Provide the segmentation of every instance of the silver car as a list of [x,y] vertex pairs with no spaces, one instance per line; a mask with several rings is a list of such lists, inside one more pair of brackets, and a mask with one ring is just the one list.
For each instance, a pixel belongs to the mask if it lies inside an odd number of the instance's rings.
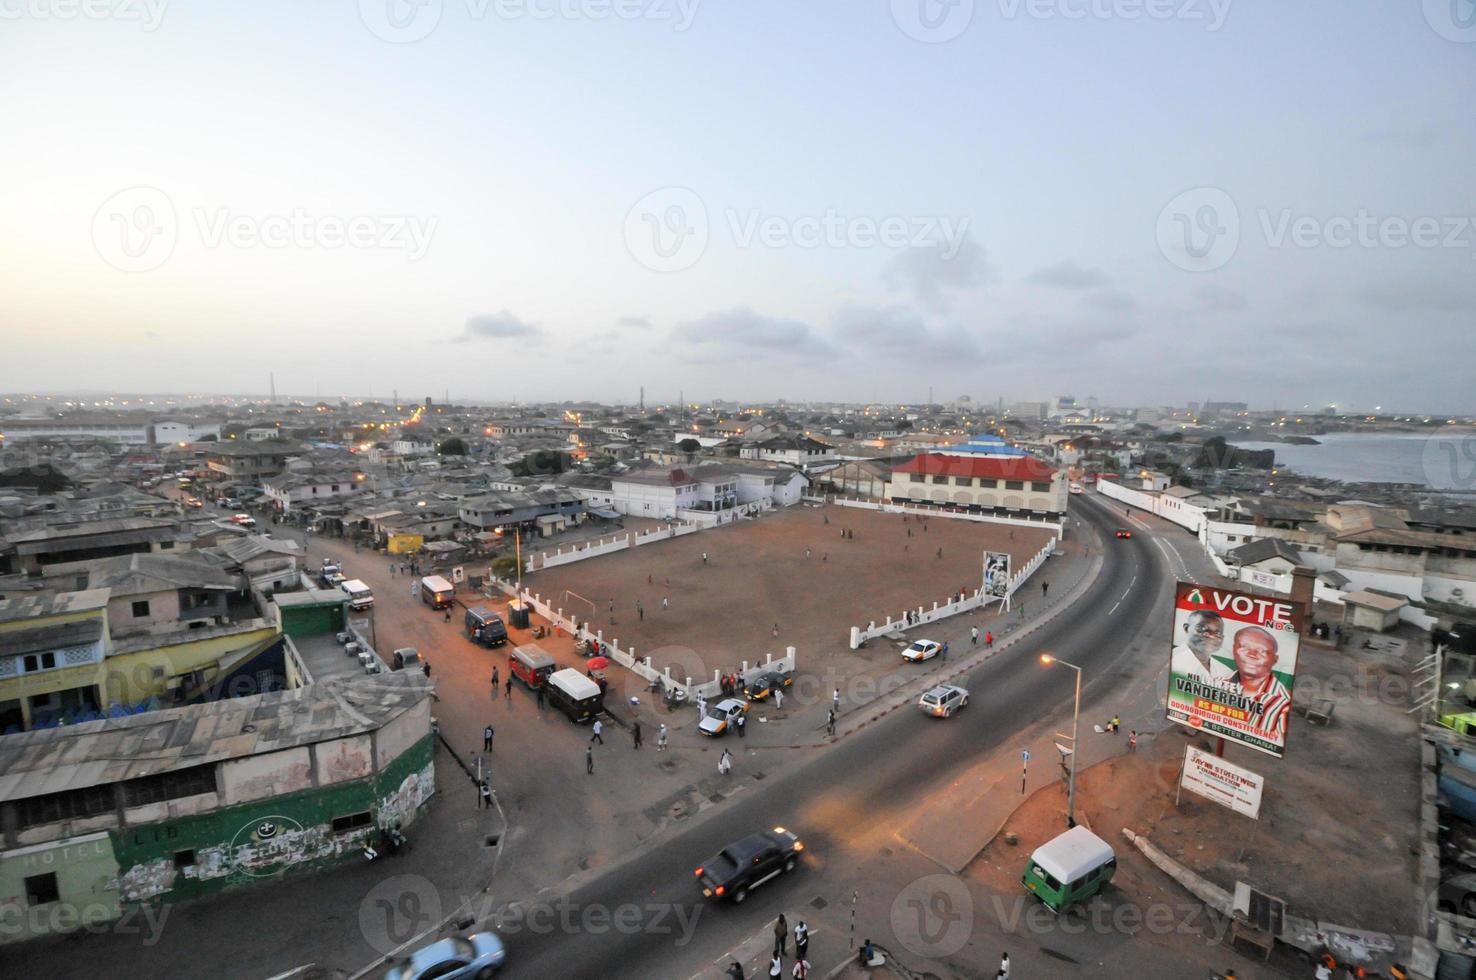
[[966,689],[953,685],[940,685],[924,693],[919,700],[919,708],[925,712],[936,717],[950,717],[958,710],[967,705],[969,693]]

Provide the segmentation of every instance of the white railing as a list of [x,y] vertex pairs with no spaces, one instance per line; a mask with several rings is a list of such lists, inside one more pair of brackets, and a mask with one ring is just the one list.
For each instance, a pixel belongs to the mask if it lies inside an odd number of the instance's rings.
[[931,609],[921,606],[904,612],[895,618],[889,615],[881,625],[874,620],[865,627],[851,627],[849,643],[851,649],[856,649],[867,640],[923,625],[976,609],[991,603],[1008,600],[1048,558],[1055,548],[1055,539],[1048,539],[1044,547],[1011,578],[1005,596],[985,594],[982,588],[963,596],[956,595],[944,600],[933,602]]
[[1044,528],[1053,531],[1058,538],[1062,536],[1063,528],[1062,523],[1045,518],[1007,517],[948,509],[948,507],[912,503],[904,504],[858,498],[852,499],[835,495],[823,499],[838,506],[872,510],[885,513],[902,514],[953,519],[1018,527]]
[[601,538],[595,541],[571,545],[567,551],[561,547],[552,553],[546,552],[528,557],[524,570],[529,573],[545,568],[557,567],[586,559],[683,536],[703,529],[697,523],[685,522],[680,524],[673,524],[643,532],[625,532],[609,539]]

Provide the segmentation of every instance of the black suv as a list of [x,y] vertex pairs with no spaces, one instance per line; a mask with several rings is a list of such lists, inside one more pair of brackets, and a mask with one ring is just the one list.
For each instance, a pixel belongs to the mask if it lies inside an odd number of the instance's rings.
[[750,890],[781,873],[794,870],[805,847],[795,834],[781,827],[753,834],[730,845],[694,872],[705,897],[729,898],[735,903],[742,903]]

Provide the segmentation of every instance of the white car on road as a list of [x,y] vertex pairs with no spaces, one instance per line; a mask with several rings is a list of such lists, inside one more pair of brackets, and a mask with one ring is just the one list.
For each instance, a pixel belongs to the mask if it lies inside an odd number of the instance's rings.
[[924,639],[920,639],[915,641],[902,652],[903,659],[913,662],[921,662],[936,656],[941,652],[942,646],[939,642]]
[[706,716],[699,721],[699,729],[702,734],[715,737],[724,735],[734,726],[737,718],[748,710],[748,703],[734,698],[726,698],[709,708]]
[[941,685],[924,693],[919,700],[919,708],[926,713],[938,717],[949,718],[958,710],[967,705],[969,694],[966,689],[955,685]]

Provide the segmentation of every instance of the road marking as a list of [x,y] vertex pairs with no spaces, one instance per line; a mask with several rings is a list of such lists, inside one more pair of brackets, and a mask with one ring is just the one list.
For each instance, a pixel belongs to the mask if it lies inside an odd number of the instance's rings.
[[1120,599],[1112,608],[1107,615],[1111,616],[1117,609],[1120,605],[1122,600]]

